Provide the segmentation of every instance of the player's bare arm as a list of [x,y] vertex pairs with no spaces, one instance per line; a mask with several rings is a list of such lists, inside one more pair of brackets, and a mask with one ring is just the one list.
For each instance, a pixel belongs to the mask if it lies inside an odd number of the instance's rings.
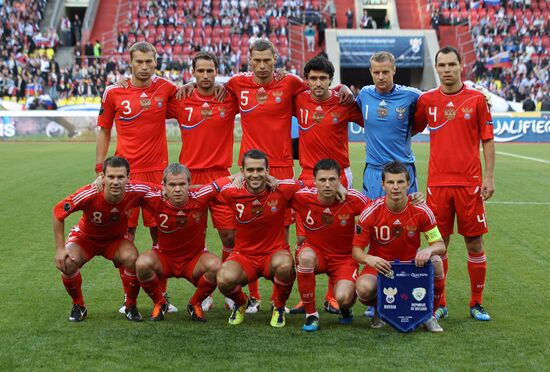
[[376,269],[380,273],[385,275],[391,271],[391,263],[377,256],[370,255],[364,251],[364,248],[357,246],[353,246],[352,251],[352,257],[357,263],[362,264],[368,265]]
[[65,241],[64,222],[60,221],[53,214],[53,229],[56,247],[56,251],[54,259],[56,267],[62,272],[66,272],[66,260],[69,256],[68,252],[65,248]]
[[[190,96],[193,92],[196,87],[196,82],[190,82],[185,84],[177,90],[175,98],[179,100],[183,100]],[[218,83],[214,83],[214,96],[218,102],[224,102],[224,101],[229,93],[225,88],[223,84]]]
[[495,161],[495,152],[494,139],[490,139],[488,140],[482,141],[483,155],[485,163],[485,175],[482,186],[481,193],[482,199],[485,201],[492,197],[495,191],[494,167]]

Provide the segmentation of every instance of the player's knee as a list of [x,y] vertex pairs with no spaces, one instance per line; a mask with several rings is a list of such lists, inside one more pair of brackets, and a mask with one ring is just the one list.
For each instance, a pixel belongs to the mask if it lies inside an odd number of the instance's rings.
[[369,300],[375,297],[376,295],[376,285],[372,283],[371,282],[371,281],[367,279],[363,279],[363,277],[359,277],[359,278],[356,283],[356,291],[359,296],[360,297],[365,300]]
[[471,237],[464,237],[465,242],[467,249],[469,252],[478,253],[482,251],[483,249],[483,241],[482,236],[475,236]]
[[79,267],[79,266],[74,260],[69,257],[65,257],[65,264],[64,268],[58,268],[63,274],[69,276],[73,275],[78,271]]
[[215,275],[220,268],[221,266],[221,260],[220,260],[216,257],[212,257],[205,262],[205,273],[212,273]]
[[294,266],[294,262],[291,257],[288,257],[288,259],[282,259],[280,260],[275,268],[275,275],[281,276],[288,277],[295,273]]
[[430,259],[434,269],[434,275],[436,276],[440,276],[443,272],[443,263],[441,257],[438,255],[434,255]]
[[139,279],[143,279],[149,276],[153,270],[155,262],[154,258],[148,253],[150,252],[145,252],[139,256],[135,262],[135,269]]
[[353,304],[355,299],[355,295],[354,291],[352,289],[348,290],[338,291],[335,295],[337,301],[340,306],[344,308],[350,308]]
[[229,287],[231,287],[237,283],[238,277],[232,270],[225,265],[222,265],[218,271],[217,270],[216,280],[218,287],[222,292]]
[[304,249],[299,253],[298,258],[298,259],[300,266],[307,268],[313,268],[314,266],[316,257],[314,252],[312,250],[308,249]]

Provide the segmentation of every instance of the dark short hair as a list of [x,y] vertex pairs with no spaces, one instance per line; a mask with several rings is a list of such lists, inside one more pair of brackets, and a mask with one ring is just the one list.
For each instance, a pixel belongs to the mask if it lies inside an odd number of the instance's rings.
[[185,166],[179,163],[170,163],[165,169],[163,173],[163,183],[166,184],[167,182],[167,177],[169,174],[174,175],[184,174],[186,177],[188,182],[190,183],[191,181],[191,174],[189,169]]
[[335,70],[333,64],[326,58],[322,56],[316,56],[308,61],[304,67],[304,77],[307,79],[309,72],[313,70],[316,71],[320,71],[324,72],[328,74],[330,79],[332,79],[334,75]]
[[261,160],[261,159],[265,160],[266,168],[268,167],[268,160],[267,155],[263,152],[257,149],[251,149],[243,154],[241,164],[244,169],[245,160],[249,158],[254,159]]
[[131,174],[130,173],[130,167],[129,163],[126,159],[122,157],[112,156],[113,157],[109,157],[104,161],[103,166],[103,173],[106,174],[106,171],[107,167],[115,168],[124,167],[125,167],[127,171],[127,175]]
[[410,181],[410,176],[408,171],[406,167],[402,162],[395,160],[386,164],[383,169],[382,176],[382,181],[385,181],[385,175],[386,173],[393,174],[399,174],[404,173],[407,181]]
[[314,167],[313,172],[315,178],[319,170],[334,170],[336,171],[338,176],[340,176],[341,170],[341,169],[337,162],[333,159],[327,158],[328,159],[323,159],[317,162]]
[[457,57],[459,63],[462,63],[462,59],[457,49],[452,46],[448,45],[439,50],[436,54],[435,57],[435,63],[437,66],[437,61],[439,54],[447,54],[454,53]]
[[213,53],[201,51],[196,54],[192,61],[192,67],[194,71],[196,66],[197,61],[201,59],[203,60],[212,61],[214,64],[217,71],[218,67],[218,63],[217,59]]
[[267,50],[271,50],[274,56],[276,55],[275,48],[272,42],[267,39],[259,39],[252,43],[252,44],[249,49],[250,56],[251,56],[253,51],[259,51],[259,52]]

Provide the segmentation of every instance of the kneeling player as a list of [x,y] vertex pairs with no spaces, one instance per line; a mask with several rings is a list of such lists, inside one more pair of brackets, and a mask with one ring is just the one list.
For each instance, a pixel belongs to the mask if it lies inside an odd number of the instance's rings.
[[217,277],[218,287],[221,293],[235,302],[228,324],[237,325],[243,322],[248,299],[241,287],[261,277],[274,281],[273,291],[274,307],[270,324],[274,327],[283,327],[285,323],[285,304],[291,292],[295,277],[294,262],[285,237],[285,214],[289,201],[300,187],[301,182],[292,180],[281,180],[276,188],[269,187],[266,182],[269,173],[268,160],[265,154],[258,150],[251,150],[243,154],[241,170],[245,179],[245,186],[242,190],[228,185],[221,190],[220,199],[229,205],[235,214],[236,224],[235,247],[218,272]]
[[190,191],[191,173],[186,167],[178,163],[168,165],[164,172],[163,179],[163,192],[157,192],[146,195],[143,201],[143,207],[150,211],[156,219],[158,226],[158,249],[148,250],[140,255],[136,264],[137,273],[141,285],[155,304],[151,319],[155,321],[163,320],[168,307],[162,292],[160,279],[167,279],[172,277],[188,279],[197,289],[187,305],[187,309],[193,321],[206,321],[201,304],[216,288],[216,274],[221,264],[219,258],[205,249],[205,241],[207,222],[207,211],[210,200],[217,196],[221,186],[230,181],[229,177],[222,178],[195,191]]
[[[409,261],[414,260],[417,267],[423,267],[430,259],[434,267],[434,312],[438,307],[444,288],[444,275],[442,262],[439,255],[445,252],[445,247],[437,226],[434,214],[425,204],[413,205],[407,195],[407,190],[410,184],[409,175],[406,167],[397,160],[385,165],[382,176],[382,184],[386,195],[377,199],[361,214],[359,222],[362,232],[356,236],[353,242],[353,258],[359,263],[366,265],[355,283],[358,297],[361,302],[367,305],[375,306],[377,291],[377,273],[390,274],[392,260]],[[424,325],[429,332],[443,332],[433,315]],[[419,251],[421,231],[425,236],[430,246]],[[376,313],[371,327],[380,328],[385,324]],[[370,244],[368,253],[364,252],[363,248]]]
[[[105,160],[103,165],[104,187],[101,192],[93,185],[86,185],[57,204],[53,210],[53,227],[56,244],[55,264],[62,274],[62,281],[73,302],[73,306],[69,320],[77,322],[83,320],[87,314],[81,288],[82,280],[80,268],[95,256],[102,256],[112,261],[116,267],[124,266],[125,270],[121,276],[126,295],[125,312],[128,320],[139,321],[143,318],[135,306],[140,287],[135,272],[135,263],[139,252],[126,235],[127,231],[128,217],[141,200],[152,189],[147,185],[129,182],[130,167],[125,158],[112,157]],[[84,212],[77,226],[73,227],[66,241],[64,235],[64,220],[72,213],[80,210]]]
[[336,161],[329,159],[324,159],[316,163],[313,170],[314,180],[316,188],[303,188],[297,192],[291,204],[301,218],[296,219],[302,222],[302,229],[305,233],[305,240],[300,246],[296,253],[298,286],[301,298],[306,314],[306,323],[302,329],[306,331],[314,331],[318,330],[319,316],[315,304],[315,275],[321,273],[327,273],[334,284],[334,292],[341,314],[340,323],[349,324],[353,319],[352,307],[355,301],[355,282],[358,266],[351,256],[353,239],[355,228],[355,216],[359,215],[370,202],[367,198],[357,191],[350,189],[345,200],[341,203],[337,199],[337,192],[340,186],[340,168]]

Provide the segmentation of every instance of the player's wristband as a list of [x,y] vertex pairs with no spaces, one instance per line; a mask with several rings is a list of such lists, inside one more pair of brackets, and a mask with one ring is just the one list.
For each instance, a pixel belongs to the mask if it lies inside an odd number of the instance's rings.
[[95,172],[98,173],[102,172],[103,170],[103,164],[101,163],[97,163],[95,166]]

